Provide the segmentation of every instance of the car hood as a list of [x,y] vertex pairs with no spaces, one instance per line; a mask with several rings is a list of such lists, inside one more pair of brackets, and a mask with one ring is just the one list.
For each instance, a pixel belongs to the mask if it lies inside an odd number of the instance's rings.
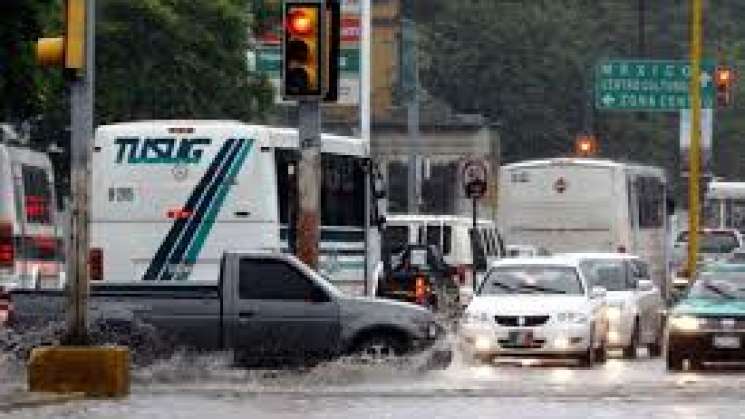
[[634,291],[608,291],[605,298],[606,302],[610,305],[614,305],[627,304],[631,303],[634,299]]
[[435,320],[432,312],[420,306],[409,303],[379,298],[361,297],[351,297],[347,296],[339,300],[342,311],[349,316],[362,316],[370,318],[387,318],[388,320],[425,322]]
[[683,300],[672,309],[672,315],[745,315],[745,300],[741,299],[715,299],[689,298]]
[[481,296],[474,298],[468,308],[469,311],[476,312],[484,312],[492,314],[513,315],[533,315],[566,312],[585,312],[589,311],[590,301],[583,295],[571,296],[543,295],[545,296]]

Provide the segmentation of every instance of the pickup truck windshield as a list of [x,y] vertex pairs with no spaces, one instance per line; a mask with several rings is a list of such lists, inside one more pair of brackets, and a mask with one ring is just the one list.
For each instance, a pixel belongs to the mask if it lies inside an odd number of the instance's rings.
[[583,293],[583,288],[576,270],[570,267],[538,266],[513,266],[494,268],[489,272],[479,291],[479,295],[529,294],[556,294],[579,295]]

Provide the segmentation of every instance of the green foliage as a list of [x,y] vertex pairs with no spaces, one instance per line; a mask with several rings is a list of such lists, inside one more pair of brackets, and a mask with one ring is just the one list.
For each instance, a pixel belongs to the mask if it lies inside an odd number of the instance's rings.
[[271,103],[272,97],[268,83],[263,80],[253,80],[248,76],[246,57],[249,24],[247,0],[105,0],[100,4],[97,40],[97,118],[99,123],[148,118],[232,118],[246,120],[260,119]]
[[[646,51],[639,50],[637,1],[619,2],[615,0],[475,0],[458,2],[433,0],[435,12],[419,16],[424,63],[420,77],[426,90],[462,112],[479,112],[501,124],[503,157],[505,161],[571,154],[575,134],[591,130],[599,135],[601,155],[616,159],[646,162],[666,167],[671,175],[678,174],[678,113],[650,113],[598,112],[592,107],[593,70],[595,63],[602,58],[630,58],[687,59],[689,43],[689,1],[646,2]],[[736,17],[745,14],[745,3],[734,0],[706,3],[705,55],[738,68],[745,75],[745,28]],[[734,109],[716,110],[714,140],[715,174],[733,178],[745,179],[745,121],[741,116],[745,106],[745,83],[740,81]]]

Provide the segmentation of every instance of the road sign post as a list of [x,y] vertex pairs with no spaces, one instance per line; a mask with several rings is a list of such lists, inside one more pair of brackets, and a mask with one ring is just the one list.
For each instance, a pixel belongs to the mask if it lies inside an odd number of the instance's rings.
[[[486,164],[480,161],[470,161],[465,164],[463,172],[463,182],[465,194],[472,202],[472,234],[471,232],[472,248],[477,236],[478,200],[482,198],[486,193],[488,188],[488,172]],[[475,293],[477,286],[476,275],[476,249],[472,252],[474,260],[474,272],[473,289]]]
[[[674,111],[691,108],[691,97],[689,88],[694,72],[690,62],[678,60],[617,60],[613,59],[599,62],[596,67],[595,82],[595,107],[600,110],[643,111]],[[697,83],[701,88],[696,90],[700,106],[704,108],[713,108],[715,98],[713,78],[715,71],[714,61],[701,61],[700,76]]]

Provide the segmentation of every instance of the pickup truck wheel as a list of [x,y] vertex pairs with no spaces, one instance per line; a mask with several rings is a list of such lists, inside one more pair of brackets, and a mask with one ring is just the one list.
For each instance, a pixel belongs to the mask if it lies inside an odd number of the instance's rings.
[[630,340],[629,345],[623,348],[623,357],[626,359],[635,359],[637,356],[637,349],[639,342],[639,324],[638,319],[635,321]]
[[379,363],[390,361],[395,359],[406,353],[407,347],[403,340],[391,335],[381,334],[365,338],[361,343],[356,346],[354,353],[364,360]]

